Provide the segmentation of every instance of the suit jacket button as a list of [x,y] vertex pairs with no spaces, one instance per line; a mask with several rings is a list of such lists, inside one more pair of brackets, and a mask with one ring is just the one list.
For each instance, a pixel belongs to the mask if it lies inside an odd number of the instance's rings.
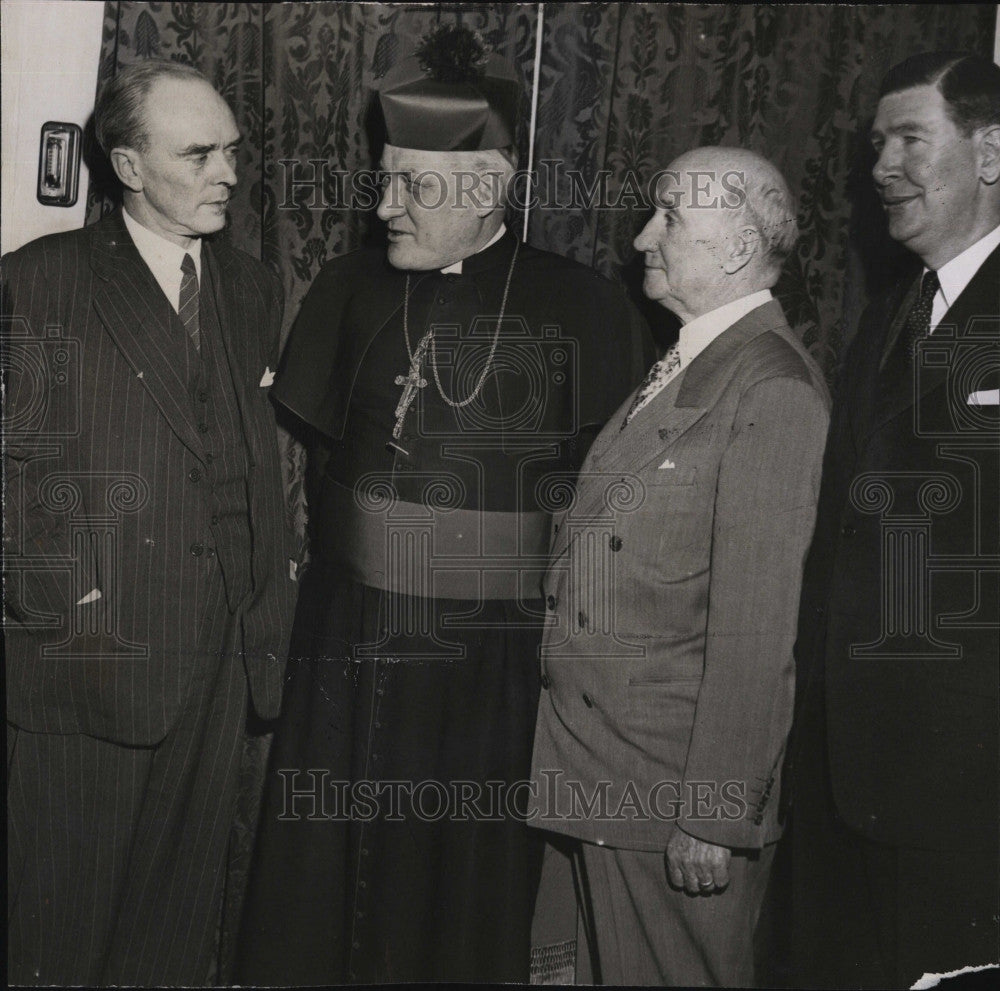
[[582,694],[582,699],[585,704],[588,708],[593,708],[593,701],[587,692]]
[[540,681],[543,689],[548,690],[550,686],[550,680],[547,674],[542,674]]
[[557,602],[556,597],[551,594],[547,596],[546,602],[548,610],[555,610]]
[[198,543],[193,543],[190,548],[190,553],[194,556],[200,556],[204,553],[204,548],[202,544]]
[[622,542],[621,538],[616,535],[610,536],[609,543],[610,547],[613,552],[619,552],[622,546]]
[[200,468],[195,467],[190,470],[189,475],[189,479],[193,482],[198,482],[202,476]]

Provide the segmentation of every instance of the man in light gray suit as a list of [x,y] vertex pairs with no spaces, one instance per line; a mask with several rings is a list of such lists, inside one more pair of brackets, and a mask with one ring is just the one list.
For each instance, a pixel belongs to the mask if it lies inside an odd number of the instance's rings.
[[730,148],[701,148],[680,156],[658,179],[656,212],[634,243],[646,256],[644,292],[681,317],[680,338],[597,437],[584,465],[571,504],[554,521],[552,559],[545,583],[548,620],[542,650],[542,686],[532,771],[538,797],[536,825],[577,838],[584,917],[596,946],[594,979],[604,983],[745,986],[753,981],[752,938],[779,830],[776,818],[777,779],[792,712],[794,671],[792,649],[803,558],[812,532],[829,407],[827,388],[770,292],[797,237],[793,202],[780,172],[757,154]]

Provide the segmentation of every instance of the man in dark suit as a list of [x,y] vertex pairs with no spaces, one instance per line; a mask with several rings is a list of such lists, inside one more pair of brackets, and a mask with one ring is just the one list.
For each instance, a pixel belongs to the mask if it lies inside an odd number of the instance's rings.
[[279,702],[292,585],[275,426],[266,390],[278,345],[281,295],[276,281],[257,260],[202,238],[224,227],[239,133],[230,109],[202,75],[184,65],[151,61],[122,71],[103,93],[95,113],[98,137],[124,187],[124,208],[85,230],[37,239],[4,259],[5,441],[5,631],[7,646],[9,979],[23,984],[203,984],[210,974],[248,700],[262,717],[275,715]]
[[826,453],[817,523],[803,584],[796,657],[798,673],[797,712],[787,777],[792,805],[794,987],[909,987],[924,974],[997,961],[998,604],[998,321],[1000,317],[1000,68],[979,56],[925,52],[894,67],[883,82],[871,136],[878,158],[872,174],[887,215],[890,235],[920,258],[924,272],[868,308],[844,361]]
[[769,292],[796,240],[795,207],[781,174],[761,156],[735,148],[701,148],[677,158],[659,183],[657,212],[634,242],[646,259],[644,292],[683,319],[680,338],[597,437],[580,471],[574,502],[554,521],[554,544],[545,583],[549,619],[542,647],[542,684],[532,769],[538,797],[537,825],[580,839],[581,856],[576,861],[590,937],[596,939],[597,983],[748,986],[753,980],[752,937],[778,834],[774,796],[794,699],[792,648],[802,564],[812,531],[829,401],[821,376]]

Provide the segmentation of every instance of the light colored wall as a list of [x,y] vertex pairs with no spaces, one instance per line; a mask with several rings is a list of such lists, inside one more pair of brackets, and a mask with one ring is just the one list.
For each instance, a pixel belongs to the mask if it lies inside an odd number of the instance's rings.
[[0,7],[0,48],[2,52],[0,140],[0,252],[5,253],[43,234],[79,228],[84,222],[88,177],[86,166],[81,163],[78,198],[75,207],[42,206],[36,198],[40,127],[49,120],[77,123],[82,127],[93,110],[101,42],[104,7],[102,0],[2,0]]

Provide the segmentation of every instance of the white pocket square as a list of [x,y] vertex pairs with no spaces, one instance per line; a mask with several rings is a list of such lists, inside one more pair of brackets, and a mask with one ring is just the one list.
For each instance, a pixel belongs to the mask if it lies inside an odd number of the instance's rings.
[[967,400],[967,405],[984,406],[991,406],[1000,405],[1000,389],[993,389],[974,392],[970,393]]
[[665,469],[672,469],[676,467],[675,463],[668,458],[668,459],[658,466],[660,470]]
[[102,598],[102,593],[100,589],[94,588],[77,602],[76,605],[84,605]]
[[262,387],[270,387],[274,381],[274,372],[267,366],[266,366],[261,380],[259,384]]

